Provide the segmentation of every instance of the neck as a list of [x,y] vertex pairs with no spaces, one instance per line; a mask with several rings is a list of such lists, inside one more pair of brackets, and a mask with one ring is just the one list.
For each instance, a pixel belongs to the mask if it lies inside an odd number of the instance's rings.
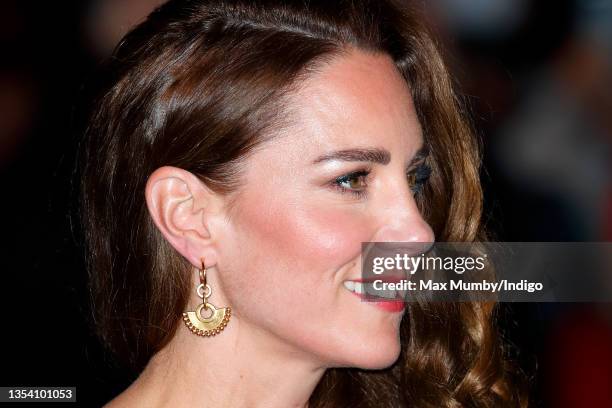
[[160,407],[164,406],[183,407],[307,407],[309,398],[326,369],[302,353],[275,339],[269,334],[252,327],[234,317],[233,322],[217,336],[207,338],[193,335],[182,324],[172,341],[162,350],[154,356],[137,380],[122,394],[110,403],[107,407],[136,406]]

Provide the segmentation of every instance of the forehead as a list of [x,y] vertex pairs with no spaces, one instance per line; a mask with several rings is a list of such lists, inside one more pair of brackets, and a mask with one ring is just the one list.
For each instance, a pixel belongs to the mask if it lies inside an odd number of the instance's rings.
[[298,151],[295,158],[301,158],[327,150],[360,147],[382,147],[396,152],[414,153],[422,144],[421,128],[414,107],[409,87],[389,56],[382,54],[373,54],[360,51],[351,51],[334,58],[321,67],[301,83],[298,89],[288,100],[291,123],[284,137],[284,145],[291,146]]

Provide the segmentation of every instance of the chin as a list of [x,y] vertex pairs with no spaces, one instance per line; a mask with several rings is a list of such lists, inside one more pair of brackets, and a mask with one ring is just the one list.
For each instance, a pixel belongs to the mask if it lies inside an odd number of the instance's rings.
[[[359,339],[351,338],[350,345],[346,340],[338,347],[334,366],[338,367],[352,367],[375,370],[388,368],[396,362],[400,354],[401,348],[399,337],[388,334],[384,336],[378,336],[374,335]],[[341,356],[341,361],[336,360]]]
[[388,368],[396,362],[399,356],[401,348],[400,347],[399,340],[391,345],[387,346],[379,346],[374,349],[368,351],[368,353],[360,357],[354,366],[359,368],[376,370]]

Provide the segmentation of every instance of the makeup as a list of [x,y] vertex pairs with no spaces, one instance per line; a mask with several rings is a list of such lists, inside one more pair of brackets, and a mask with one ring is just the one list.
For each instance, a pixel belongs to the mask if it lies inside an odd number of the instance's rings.
[[[357,279],[353,280],[348,280],[343,282],[344,287],[364,302],[370,303],[375,306],[389,312],[400,312],[405,308],[405,304],[404,300],[405,296],[405,291],[393,290],[374,290],[373,285],[374,279]],[[401,283],[401,278],[388,277],[384,282],[395,283]],[[379,277],[374,280],[381,280]]]

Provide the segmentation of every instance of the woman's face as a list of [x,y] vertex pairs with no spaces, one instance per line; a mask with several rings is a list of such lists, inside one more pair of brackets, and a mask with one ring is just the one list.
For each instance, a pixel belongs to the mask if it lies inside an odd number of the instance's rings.
[[[408,87],[388,56],[354,52],[338,57],[307,81],[291,103],[296,115],[292,127],[265,144],[248,159],[245,169],[246,184],[239,193],[231,219],[219,240],[218,280],[242,327],[247,326],[273,343],[312,357],[323,366],[354,366],[366,368],[382,368],[394,363],[400,350],[399,327],[404,311],[366,302],[346,287],[345,282],[361,278],[361,243],[372,241],[399,241],[430,242],[434,239],[432,230],[420,215],[406,174],[415,156],[423,146],[421,130]],[[361,153],[375,149],[380,153],[373,158]]]

